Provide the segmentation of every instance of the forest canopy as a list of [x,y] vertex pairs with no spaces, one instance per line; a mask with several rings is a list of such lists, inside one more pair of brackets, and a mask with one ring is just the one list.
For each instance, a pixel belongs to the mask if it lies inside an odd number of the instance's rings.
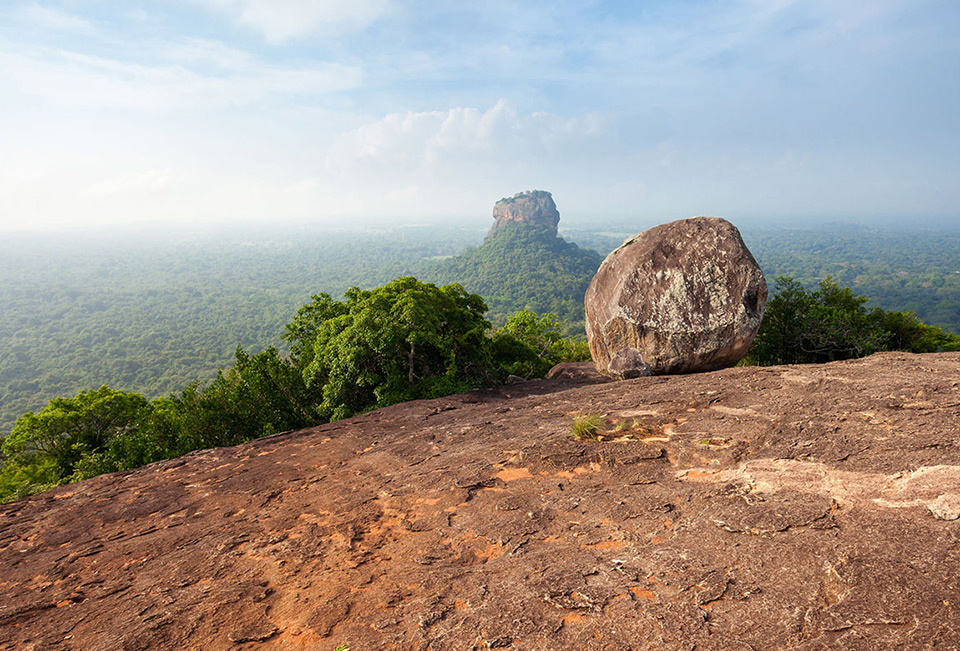
[[[237,344],[252,355],[273,346],[281,357],[287,352],[283,326],[318,291],[339,298],[352,286],[370,290],[400,276],[411,275],[441,284],[459,281],[470,292],[479,293],[490,308],[485,317],[497,326],[517,311],[552,312],[562,320],[565,334],[581,333],[582,303],[575,297],[584,290],[601,257],[644,227],[637,223],[561,231],[564,237],[595,257],[579,269],[551,261],[552,248],[535,245],[547,259],[529,258],[508,279],[493,255],[487,266],[474,265],[482,287],[437,270],[447,261],[452,267],[467,263],[454,257],[481,242],[487,222],[460,227],[410,226],[352,232],[284,229],[228,230],[193,234],[161,232],[140,235],[115,229],[90,234],[62,233],[0,237],[0,433],[9,433],[17,418],[27,411],[37,411],[53,399],[103,385],[144,395],[149,400],[175,393],[191,383],[209,384],[221,369],[233,365]],[[773,288],[775,275],[787,275],[812,292],[825,277],[870,299],[863,307],[915,314],[919,322],[960,334],[960,234],[955,230],[897,230],[846,225],[790,225],[739,225],[742,233]],[[551,247],[572,248],[551,233]],[[546,280],[549,269],[559,269],[553,280]]]
[[440,287],[403,276],[375,290],[349,289],[341,302],[325,294],[315,294],[284,329],[291,353],[284,357],[273,346],[252,356],[238,345],[233,366],[219,372],[210,384],[191,383],[173,395],[149,401],[141,394],[102,387],[51,401],[44,409],[22,415],[2,444],[3,457],[0,468],[0,501],[7,501],[63,483],[179,456],[195,449],[233,445],[275,432],[301,428],[408,400],[441,396],[500,383],[511,373],[527,377],[542,376],[555,362],[588,359],[585,341],[567,339],[561,334],[562,324],[555,316],[522,312],[510,318],[507,326],[492,334],[483,299],[455,284]]
[[583,331],[583,301],[585,292],[602,261],[602,256],[592,250],[584,249],[560,237],[547,227],[506,222],[492,235],[487,236],[479,247],[466,250],[462,255],[444,260],[432,268],[427,265],[425,275],[445,283],[456,282],[483,296],[490,308],[490,318],[501,325],[510,314],[523,310],[539,313],[552,313],[567,323],[570,334]]
[[829,277],[821,281],[815,290],[808,290],[789,276],[777,276],[774,296],[768,301],[760,328],[746,359],[746,363],[765,365],[819,363],[862,357],[876,352],[893,350],[920,353],[960,350],[960,337],[923,323],[911,312],[892,312],[877,308],[867,308],[868,297],[856,294],[849,287],[841,287]]

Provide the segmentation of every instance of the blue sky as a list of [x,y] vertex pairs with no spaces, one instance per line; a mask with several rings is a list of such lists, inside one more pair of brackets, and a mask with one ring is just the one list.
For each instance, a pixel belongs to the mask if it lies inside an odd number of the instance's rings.
[[551,189],[565,219],[577,222],[620,220],[665,221],[701,213],[746,219],[815,217],[858,220],[960,216],[960,4],[952,0],[770,0],[645,2],[461,0],[164,0],[9,0],[0,6],[0,228],[40,228],[148,221],[174,223],[304,221],[343,226],[370,220],[430,221],[487,219],[494,200],[524,189]]

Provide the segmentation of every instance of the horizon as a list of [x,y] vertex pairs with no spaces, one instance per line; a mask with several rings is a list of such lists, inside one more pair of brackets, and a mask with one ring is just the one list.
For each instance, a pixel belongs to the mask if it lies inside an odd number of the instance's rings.
[[495,200],[532,187],[553,192],[565,226],[622,223],[655,224],[700,214],[724,216],[736,224],[810,220],[883,226],[909,215],[909,222],[956,224],[960,199],[960,117],[957,113],[960,6],[943,0],[891,0],[839,3],[820,0],[647,2],[466,2],[433,6],[402,0],[357,0],[347,5],[321,0],[180,0],[170,3],[62,0],[11,0],[0,12],[0,233],[87,231],[110,227],[217,228],[237,226],[350,227],[420,221],[442,225],[487,220]]

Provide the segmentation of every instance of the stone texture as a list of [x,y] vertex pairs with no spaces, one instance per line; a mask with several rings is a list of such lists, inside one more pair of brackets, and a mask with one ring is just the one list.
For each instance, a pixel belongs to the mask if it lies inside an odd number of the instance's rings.
[[941,494],[928,505],[931,512],[936,518],[950,521],[960,519],[960,495],[956,494]]
[[544,227],[556,234],[560,216],[555,203],[550,192],[537,190],[517,194],[510,198],[503,198],[495,204],[493,210],[494,223],[487,236],[495,235],[498,230],[508,223],[522,224],[532,226]]
[[650,374],[670,374],[714,370],[735,364],[747,351],[759,327],[768,290],[762,273],[734,225],[722,218],[696,217],[665,224],[638,234],[607,256],[591,283],[585,295],[586,328],[592,356],[599,372],[620,379]]
[[[821,365],[735,368],[693,375],[644,377],[618,382],[585,379],[547,380],[397,405],[318,427],[278,435],[95,478],[0,506],[0,649],[109,651],[124,649],[318,649],[478,650],[489,649],[682,651],[958,649],[960,520],[952,520],[960,487],[960,353],[927,354],[883,353],[866,359]],[[604,415],[604,440],[574,440],[568,435],[574,416],[585,411]]]
[[546,379],[585,380],[597,380],[603,378],[597,372],[595,366],[592,362],[561,362],[552,367],[546,374]]

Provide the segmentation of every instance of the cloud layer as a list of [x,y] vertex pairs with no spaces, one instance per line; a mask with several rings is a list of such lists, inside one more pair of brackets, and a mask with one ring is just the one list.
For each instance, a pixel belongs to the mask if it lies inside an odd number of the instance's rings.
[[390,7],[388,0],[194,0],[199,4],[214,12],[227,16],[236,24],[260,34],[268,42],[279,43],[318,34],[326,35],[362,29],[388,12]]
[[0,227],[140,220],[313,219],[412,217],[485,219],[494,199],[535,186],[554,191],[565,219],[671,219],[699,212],[751,217],[953,215],[960,200],[960,118],[957,114],[960,8],[945,0],[668,2],[622,3],[467,0],[426,5],[404,0],[182,0],[177,3],[33,1],[14,0],[0,11]]

